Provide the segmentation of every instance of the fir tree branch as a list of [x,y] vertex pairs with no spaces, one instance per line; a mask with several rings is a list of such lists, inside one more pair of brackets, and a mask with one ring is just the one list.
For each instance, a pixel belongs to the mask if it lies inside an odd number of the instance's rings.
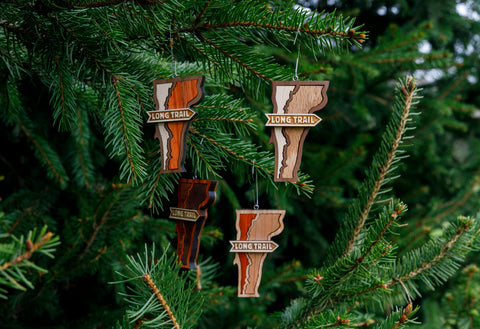
[[347,244],[347,249],[345,250],[345,254],[350,254],[369,215],[371,209],[380,191],[390,167],[396,155],[396,152],[401,142],[403,134],[404,134],[412,103],[416,94],[415,82],[412,77],[409,77],[405,86],[401,85],[401,91],[404,97],[403,108],[402,108],[400,120],[393,141],[391,141],[391,147],[389,150],[384,162],[378,166],[378,173],[370,193],[366,200],[356,225],[354,228],[353,233]]
[[393,286],[404,281],[410,280],[415,277],[426,271],[434,266],[447,256],[449,252],[462,235],[466,233],[472,226],[473,220],[467,221],[462,221],[460,226],[458,226],[456,232],[449,241],[446,242],[442,247],[440,251],[431,261],[422,263],[420,267],[412,271],[397,278],[392,279],[386,286],[389,287]]
[[[299,26],[285,25],[281,22],[278,24],[271,24],[262,22],[244,21],[235,21],[231,22],[227,22],[214,24],[206,23],[199,26],[210,29],[219,29],[239,27],[250,27],[259,28],[267,30],[272,30],[296,32],[310,35],[311,36],[322,36],[327,35],[335,37],[355,39],[362,44],[365,40],[366,36],[363,32],[358,32],[352,29],[347,32],[335,31],[330,27],[325,30],[313,29],[308,29],[305,23],[303,28],[297,27]],[[193,32],[193,28],[188,28],[186,29],[180,30],[180,32]]]
[[[134,163],[133,164],[132,156],[130,151],[129,140],[127,136],[126,120],[122,103],[119,90],[117,84],[118,81],[123,78],[113,76],[112,79],[112,83],[114,88],[118,106],[121,116],[121,123],[123,134],[124,146],[125,144],[125,149],[130,167],[131,172],[133,175],[133,179],[138,176],[137,175]],[[131,182],[132,178],[130,178]]]
[[64,170],[60,163],[57,164],[61,167],[57,168],[53,163],[53,161],[47,153],[47,152],[41,144],[33,133],[29,131],[29,130],[18,118],[18,124],[24,133],[33,144],[35,148],[39,154],[44,160],[50,170],[53,174],[56,179],[59,182],[60,186],[65,187],[67,183],[67,176],[65,176]]
[[[463,235],[469,232],[473,225],[473,220],[461,220],[459,225],[456,229],[455,233],[443,244],[439,251],[431,260],[422,262],[422,264],[416,268],[398,277],[395,277],[384,283],[378,282],[366,289],[349,294],[344,295],[345,298],[356,297],[368,294],[380,289],[384,290],[414,279],[420,275],[431,269],[449,257],[449,253]],[[468,249],[473,242],[473,239],[479,236],[480,230],[472,233],[472,238],[466,242]]]
[[57,56],[55,54],[54,58],[56,65],[59,81],[60,92],[61,96],[61,106],[62,112],[61,117],[61,121],[64,121],[66,117],[65,93],[64,87],[63,80],[60,68],[60,64]]
[[468,200],[476,190],[476,189],[480,183],[480,176],[476,176],[473,180],[471,185],[465,193],[457,200],[452,204],[448,204],[442,205],[447,209],[445,209],[441,212],[435,215],[433,218],[435,221],[444,217],[450,214],[456,210]]
[[157,299],[161,304],[167,313],[174,326],[175,329],[181,329],[174,315],[165,299],[150,277],[151,276],[147,273],[146,273],[141,276],[155,295]]
[[20,263],[29,259],[30,259],[34,252],[41,248],[41,247],[49,242],[52,238],[53,234],[52,232],[48,232],[41,237],[40,238],[36,243],[32,243],[32,241],[31,240],[27,240],[26,245],[26,251],[22,254],[16,257],[12,260],[8,262],[7,262],[0,266],[0,271],[4,271],[8,269],[9,267],[14,266]]
[[78,157],[80,163],[80,167],[84,184],[86,188],[90,188],[90,184],[88,176],[88,166],[86,162],[86,160],[81,149],[80,148],[81,146],[86,145],[86,141],[84,140],[84,136],[82,132],[83,130],[83,124],[82,111],[78,110],[80,111],[77,111],[77,127],[79,139],[78,143],[76,143],[76,149]]
[[390,214],[390,218],[388,222],[384,226],[382,230],[377,236],[364,253],[358,258],[357,259],[354,266],[352,270],[357,267],[360,266],[368,255],[369,255],[373,248],[377,245],[380,240],[386,233],[392,225],[397,219],[398,216],[402,214],[402,213],[406,208],[406,206],[402,204],[403,205],[397,205],[397,207],[396,211]]
[[198,36],[201,41],[205,41],[218,51],[237,64],[241,66],[256,76],[268,81],[273,81],[273,79],[268,77],[264,74],[263,74],[238,58],[209,39],[204,35],[198,32]]
[[193,24],[195,26],[197,26],[201,20],[207,9],[211,2],[211,0],[208,0],[205,4],[204,8],[202,10],[198,15]]

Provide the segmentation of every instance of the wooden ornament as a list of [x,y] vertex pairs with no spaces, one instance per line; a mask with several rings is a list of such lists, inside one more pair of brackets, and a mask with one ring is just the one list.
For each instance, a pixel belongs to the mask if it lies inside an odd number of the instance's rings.
[[310,127],[312,127],[319,123],[322,119],[312,113],[323,108],[328,101],[326,93],[329,85],[329,81],[273,81],[273,91],[272,96],[273,110],[273,114],[266,114],[268,119],[266,126],[272,127],[270,142],[274,144],[275,150],[275,164],[274,181],[281,182],[298,182],[298,178],[297,173],[300,166],[303,148],[303,144]]
[[283,220],[285,214],[285,210],[236,210],[236,217],[237,241],[230,241],[232,247],[230,251],[236,253],[234,262],[238,267],[238,297],[259,297],[258,290],[261,280],[263,264],[267,254],[274,251],[278,246],[276,243],[270,240],[273,236],[280,234],[284,229]]
[[184,163],[186,152],[186,138],[190,123],[197,113],[190,108],[201,101],[204,95],[203,85],[205,78],[204,76],[195,76],[191,77],[187,77],[157,80],[153,81],[156,110],[147,112],[149,117],[147,123],[156,123],[155,136],[160,142],[161,164],[161,172],[165,173],[180,172],[185,172]]
[[182,263],[182,268],[193,269],[197,268],[196,260],[198,255],[200,243],[200,238],[202,230],[208,215],[207,211],[209,207],[213,205],[216,199],[216,190],[218,183],[217,181],[208,180],[186,179],[182,178],[179,182],[178,193],[178,207],[170,207],[170,218],[176,219],[177,247],[177,251],[178,261]]

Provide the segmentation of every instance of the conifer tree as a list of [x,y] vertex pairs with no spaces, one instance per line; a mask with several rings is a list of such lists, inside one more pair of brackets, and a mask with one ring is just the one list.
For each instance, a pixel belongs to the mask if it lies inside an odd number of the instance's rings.
[[[449,47],[463,40],[464,50],[470,46],[468,40],[455,38],[460,29],[439,29],[437,20],[403,19],[408,2],[383,7],[380,0],[363,9],[363,1],[328,1],[337,11],[312,10],[290,1],[35,1],[9,0],[0,2],[0,114],[2,123],[0,268],[1,326],[15,328],[45,327],[52,328],[299,328],[348,327],[404,328],[419,322],[425,327],[466,325],[473,328],[480,318],[474,311],[480,281],[471,251],[478,251],[480,223],[476,215],[479,157],[467,151],[477,146],[475,119],[478,100],[474,91],[476,57]],[[299,183],[273,183],[273,153],[264,124],[264,113],[271,111],[271,80],[292,80],[297,74],[301,80],[330,80],[329,101],[321,123],[308,134]],[[184,76],[206,75],[206,97],[193,108],[198,113],[188,132],[186,174],[160,174],[159,142],[153,138],[153,126],[146,124],[147,112],[154,109],[152,80]],[[280,247],[264,266],[260,299],[237,299],[235,273],[228,245],[234,234],[234,209],[251,207],[258,188],[262,208],[286,208],[286,230],[278,239]],[[220,180],[218,197],[203,231],[199,271],[181,271],[175,257],[175,224],[167,214],[181,176]],[[374,29],[366,12],[380,16],[384,7],[390,19],[399,23]],[[411,77],[435,68],[446,75],[431,82]],[[479,25],[472,20],[463,30],[474,34]],[[419,44],[433,47],[428,54],[419,50]],[[449,52],[464,56],[463,66]],[[438,309],[448,306],[452,311],[439,315]]]

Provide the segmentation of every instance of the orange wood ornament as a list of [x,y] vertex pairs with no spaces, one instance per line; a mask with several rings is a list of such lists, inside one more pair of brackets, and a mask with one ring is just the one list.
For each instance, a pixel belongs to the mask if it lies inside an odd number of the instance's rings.
[[274,251],[279,246],[270,239],[281,233],[284,227],[283,220],[285,214],[285,210],[236,210],[237,219],[236,217],[237,241],[230,241],[232,247],[230,251],[236,253],[234,262],[238,267],[238,297],[259,297],[258,288],[260,284],[261,280],[263,264],[267,254]]
[[216,189],[219,182],[210,180],[186,179],[182,178],[179,182],[178,193],[178,207],[170,207],[170,218],[176,219],[177,247],[177,253],[178,259],[182,264],[182,268],[197,269],[196,261],[199,250],[201,233],[208,215],[207,211],[209,207],[213,205],[216,199]]
[[203,85],[205,78],[204,76],[194,76],[192,77],[187,77],[157,80],[153,81],[154,91],[154,97],[156,105],[156,111],[147,111],[149,117],[147,123],[156,123],[155,136],[159,141],[161,153],[161,172],[165,173],[180,172],[185,172],[184,163],[186,152],[186,137],[191,121],[197,113],[190,108],[194,105],[200,102],[204,95]]
[[298,182],[298,178],[297,173],[300,166],[303,148],[303,144],[310,127],[312,127],[319,123],[322,119],[312,113],[323,108],[328,101],[326,93],[329,85],[329,81],[273,81],[273,91],[272,96],[273,110],[273,114],[266,114],[268,119],[266,126],[272,127],[270,142],[274,144],[275,150],[275,164],[274,181],[281,182]]

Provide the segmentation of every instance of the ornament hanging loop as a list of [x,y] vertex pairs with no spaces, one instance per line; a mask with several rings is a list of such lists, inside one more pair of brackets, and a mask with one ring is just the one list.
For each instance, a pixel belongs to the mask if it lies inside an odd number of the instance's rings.
[[169,25],[169,31],[170,41],[169,39],[171,55],[173,62],[173,69],[174,73],[172,75],[173,78],[175,78],[178,76],[177,73],[177,63],[176,58],[174,54],[173,47],[173,39],[172,34],[171,25]]
[[255,169],[255,160],[253,160],[252,169],[252,176],[254,176],[255,182],[255,199],[254,210],[258,210],[259,208],[259,200],[258,183],[258,177],[257,172]]
[[[295,70],[293,78],[293,81],[297,81],[299,80],[298,73],[298,66],[300,54],[300,43],[298,46],[297,56],[296,59]],[[300,28],[302,23],[301,21],[296,32],[295,37],[293,43],[295,46],[300,30]]]

